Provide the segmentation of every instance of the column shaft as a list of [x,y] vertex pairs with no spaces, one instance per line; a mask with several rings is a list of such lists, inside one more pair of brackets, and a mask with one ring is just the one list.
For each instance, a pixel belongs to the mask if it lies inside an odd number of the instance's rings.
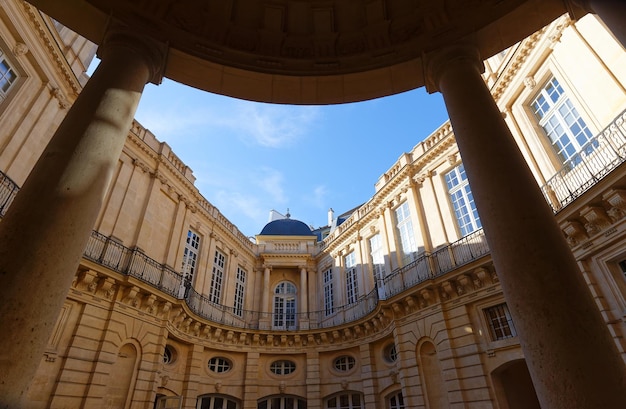
[[22,407],[21,400],[25,397],[27,388],[36,371],[44,349],[75,273],[125,141],[144,86],[155,75],[153,50],[142,52],[144,43],[130,41],[129,37],[109,36],[101,51],[102,62],[70,110],[41,156],[0,225],[0,326],[7,336],[0,338],[0,407]]
[[301,303],[300,310],[303,318],[308,319],[307,312],[308,314],[308,299],[307,272],[306,267],[301,267],[300,274],[300,289],[301,293],[300,302]]
[[442,92],[463,161],[506,300],[518,330],[520,342],[542,407],[572,409],[623,408],[626,404],[626,373],[624,364],[577,266],[574,258],[554,217],[538,187],[480,74],[481,64],[475,49],[459,48],[435,58],[430,66],[436,87]]
[[267,313],[269,312],[270,280],[270,273],[271,269],[269,267],[265,267],[264,269],[263,284],[261,302],[261,312],[264,313],[262,318],[267,318]]

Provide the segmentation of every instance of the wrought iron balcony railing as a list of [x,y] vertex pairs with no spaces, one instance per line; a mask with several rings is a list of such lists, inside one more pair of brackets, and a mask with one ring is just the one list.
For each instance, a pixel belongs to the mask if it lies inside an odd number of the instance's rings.
[[[130,248],[93,230],[84,253],[85,258],[122,274],[136,278],[173,297],[184,300],[193,312],[213,322],[246,329],[309,329],[333,327],[362,318],[374,310],[381,299],[388,299],[426,281],[443,275],[490,253],[483,230],[478,230],[449,245],[430,253],[423,253],[410,263],[395,270],[378,283],[375,289],[355,303],[326,310],[291,314],[282,313],[278,314],[238,309],[214,303],[185,282],[181,274],[149,257],[139,250]],[[626,160],[626,111],[623,111],[610,125],[564,165],[542,188],[546,198],[555,212],[572,202]],[[10,178],[0,171],[0,217],[4,216],[19,188]]]
[[557,171],[555,175],[542,186],[542,190],[546,199],[555,213],[559,211],[585,192],[626,160],[626,109],[613,120],[611,124],[586,144],[572,157],[564,163],[562,168]]

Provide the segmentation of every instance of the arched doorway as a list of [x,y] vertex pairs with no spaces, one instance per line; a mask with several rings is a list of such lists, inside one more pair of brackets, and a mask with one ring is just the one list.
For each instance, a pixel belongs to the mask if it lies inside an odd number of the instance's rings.
[[138,364],[140,355],[136,346],[131,343],[126,343],[120,347],[119,351],[115,360],[111,367],[104,400],[104,406],[114,408],[126,408],[130,407],[131,400],[137,375]]
[[520,359],[502,365],[492,372],[492,379],[497,399],[502,409],[541,409],[536,394],[525,360]]
[[441,366],[435,346],[431,341],[424,341],[418,349],[418,355],[420,364],[422,380],[422,386],[426,401],[428,402],[428,408],[433,409],[443,409],[449,407],[448,392],[445,383]]

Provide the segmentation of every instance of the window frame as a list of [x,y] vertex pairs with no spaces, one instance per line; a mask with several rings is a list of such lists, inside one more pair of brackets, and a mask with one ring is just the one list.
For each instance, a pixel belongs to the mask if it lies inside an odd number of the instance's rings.
[[[336,393],[327,397],[323,401],[323,409],[365,409],[364,394],[361,392],[352,390]],[[355,402],[355,397],[358,397],[358,402]]]
[[460,236],[464,237],[482,228],[482,224],[465,170],[462,162],[455,166],[443,174],[443,178],[444,186],[447,188],[448,198],[450,205]]
[[370,262],[372,266],[372,277],[374,277],[374,281],[378,287],[382,287],[387,273],[385,266],[385,252],[383,246],[383,240],[379,232],[374,235],[367,239],[367,244],[369,248],[370,258]]
[[[4,80],[8,85],[5,90],[0,87],[0,106],[8,99],[10,94],[16,89],[17,85],[20,81],[21,76],[16,64],[11,60],[7,52],[3,51],[6,49],[3,42],[0,42],[0,67],[3,63],[5,68],[6,66],[6,71],[0,69],[0,85],[2,85]],[[7,73],[12,73],[13,78],[7,78]]]
[[388,344],[383,348],[383,357],[385,361],[389,364],[394,364],[398,361],[399,355],[398,349],[396,344],[394,343],[396,342],[392,342]]
[[269,370],[273,375],[280,376],[286,376],[291,375],[295,373],[298,367],[294,361],[287,359],[279,359],[271,362],[269,366]]
[[175,363],[176,361],[177,356],[177,352],[175,348],[171,345],[170,344],[166,344],[163,354],[163,361],[162,361],[164,365],[171,365]]
[[355,251],[353,251],[344,256],[344,271],[346,286],[346,305],[354,304],[358,301],[359,297],[359,288],[356,255]]
[[[593,123],[586,121],[578,107],[574,102],[565,86],[565,82],[561,82],[553,73],[548,73],[539,90],[530,95],[527,105],[531,120],[536,124],[543,134],[543,140],[556,160],[559,167],[571,163],[575,165],[582,161],[580,154],[584,155],[592,153],[598,143],[593,143],[594,133],[588,124]],[[555,133],[550,131],[558,128],[557,126],[563,130],[555,139]],[[567,105],[568,112],[565,116],[560,109]],[[572,116],[576,117],[568,123],[567,116]],[[537,102],[543,97],[543,103]],[[585,140],[578,139],[584,135]],[[572,127],[580,127],[577,131]],[[564,138],[567,138],[567,143],[564,143]],[[550,130],[546,126],[550,124]],[[556,94],[556,99],[552,97]]]
[[404,397],[401,389],[391,393],[386,396],[385,400],[387,409],[405,409],[406,405],[404,402]]
[[352,372],[356,366],[356,359],[351,355],[345,354],[337,357],[333,360],[332,367],[337,372],[344,374]]
[[406,265],[418,258],[419,249],[417,245],[412,218],[411,209],[407,200],[405,200],[394,209],[394,213],[395,229],[398,246],[398,250],[402,251],[397,253],[401,260],[402,266]]
[[[209,394],[198,396],[196,407],[198,409],[240,409],[241,405],[239,401],[233,397],[225,395],[219,394]],[[223,399],[219,407],[215,406],[218,404],[214,401],[217,399]],[[203,406],[204,400],[206,399],[210,400],[207,406]]]
[[[506,302],[500,302],[488,306],[482,307],[482,313],[485,320],[486,327],[492,342],[504,341],[518,337],[517,336],[517,332],[511,315]],[[495,313],[492,317],[491,312]],[[502,332],[502,336],[498,334]]]
[[201,235],[189,228],[183,250],[183,257],[181,265],[181,271],[183,278],[191,282],[192,282],[196,272],[197,271],[198,259],[200,252]]
[[[298,307],[297,302],[298,290],[296,285],[289,281],[281,281],[274,287],[273,296],[273,317],[272,321],[274,329],[292,330],[297,328],[297,313]],[[293,291],[288,291],[288,289],[293,289]]]
[[233,366],[233,362],[229,359],[225,357],[221,356],[212,356],[207,362],[207,369],[212,373],[220,375],[224,374],[232,370]]
[[233,305],[233,311],[236,316],[243,317],[245,297],[245,288],[247,275],[247,271],[238,265],[235,280],[234,294]]
[[323,280],[324,312],[325,316],[329,316],[334,314],[335,310],[334,301],[334,277],[332,268],[329,268],[324,271],[322,279]]
[[224,253],[218,249],[216,249],[213,263],[212,272],[209,289],[207,296],[209,302],[220,305],[223,288],[224,278],[226,267],[227,259],[225,253]]

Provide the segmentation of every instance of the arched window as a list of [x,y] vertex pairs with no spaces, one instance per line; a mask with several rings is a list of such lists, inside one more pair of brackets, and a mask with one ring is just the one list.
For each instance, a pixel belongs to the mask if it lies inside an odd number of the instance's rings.
[[220,395],[206,395],[198,398],[197,409],[239,409],[240,407],[238,402],[232,398],[228,396]]
[[274,314],[273,325],[275,329],[296,329],[296,286],[289,282],[285,281],[277,285],[274,292]]
[[390,409],[405,409],[404,399],[402,393],[402,391],[396,391],[388,396],[386,399],[387,403],[387,408]]
[[258,409],[306,409],[306,401],[300,398],[291,396],[275,396],[271,397],[264,398],[258,401]]
[[326,409],[361,409],[365,407],[364,405],[362,393],[354,391],[349,391],[334,395],[326,399],[323,408]]

